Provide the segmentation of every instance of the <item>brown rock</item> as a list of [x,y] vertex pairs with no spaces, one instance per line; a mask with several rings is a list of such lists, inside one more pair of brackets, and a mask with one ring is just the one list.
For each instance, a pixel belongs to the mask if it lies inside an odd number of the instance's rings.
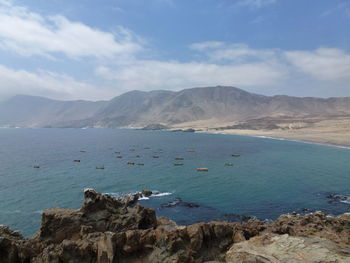
[[151,190],[145,189],[143,190],[141,191],[143,192],[141,192],[143,196],[147,197],[151,196],[153,192]]
[[241,242],[233,245],[227,253],[225,258],[226,262],[245,263],[255,262],[268,263],[317,263],[321,262],[325,263],[344,262],[350,262],[350,257],[343,254],[342,249],[330,241],[316,237],[312,238],[304,237],[292,237],[287,234],[281,235],[267,233],[263,235],[255,237],[247,241]]
[[[346,214],[336,217],[328,217],[320,212],[302,216],[297,214],[280,216],[276,221],[269,223],[253,220],[243,223],[212,222],[195,224],[188,226],[179,226],[171,220],[163,217],[156,219],[154,210],[135,204],[141,193],[134,194],[118,199],[98,193],[93,190],[89,189],[84,192],[84,202],[82,207],[77,210],[56,208],[47,210],[43,213],[41,228],[37,235],[30,239],[25,239],[17,232],[11,231],[8,227],[0,226],[0,263],[61,263],[65,262],[74,263],[86,262],[93,263],[160,263],[164,262],[175,263],[226,262],[350,262],[350,214]],[[339,261],[330,261],[332,258]],[[303,259],[307,256],[309,261]]]

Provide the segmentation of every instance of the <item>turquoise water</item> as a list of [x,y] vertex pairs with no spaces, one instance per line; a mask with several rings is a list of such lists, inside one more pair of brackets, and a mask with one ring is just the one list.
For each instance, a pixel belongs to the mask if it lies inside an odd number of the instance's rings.
[[[158,215],[165,215],[182,224],[192,223],[198,221],[216,219],[226,213],[254,216],[263,219],[273,219],[283,213],[300,210],[304,208],[323,211],[334,214],[350,211],[350,204],[346,202],[329,202],[328,194],[333,193],[350,196],[350,150],[319,145],[242,136],[173,132],[105,129],[0,129],[0,224],[10,225],[14,229],[20,229],[26,236],[31,235],[39,229],[41,213],[45,208],[56,207],[77,208],[81,205],[84,188],[93,188],[101,192],[116,195],[138,191],[145,188],[172,194],[151,198],[142,202],[144,205],[154,207]],[[191,208],[179,206],[167,207],[161,206],[179,196],[183,201],[198,204],[201,208]],[[197,172],[196,167],[209,167],[209,172]],[[128,161],[145,164],[143,166],[126,165]],[[183,162],[184,166],[174,166],[174,162]],[[105,170],[98,170],[94,167],[104,165]],[[175,161],[174,157],[183,157],[184,161]],[[120,150],[123,159],[115,158]],[[227,162],[232,162],[235,166],[223,166]],[[231,157],[235,153],[240,153],[241,157]],[[40,165],[40,169],[34,169],[32,165]],[[80,163],[73,162],[74,159],[81,159]],[[193,148],[196,152],[186,152]],[[156,154],[160,158],[152,158]],[[80,150],[87,150],[83,154]]]

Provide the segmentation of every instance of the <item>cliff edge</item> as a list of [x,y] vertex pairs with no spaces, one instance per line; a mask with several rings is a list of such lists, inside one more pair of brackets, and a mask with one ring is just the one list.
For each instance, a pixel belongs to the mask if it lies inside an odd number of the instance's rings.
[[86,189],[84,193],[84,203],[79,210],[55,208],[46,210],[42,215],[42,221],[40,231],[31,238],[24,238],[18,231],[13,231],[5,226],[0,226],[0,263],[62,263],[66,262],[73,263],[87,262],[92,263],[148,263],[167,262],[171,263],[230,262],[234,263],[301,262],[350,262],[350,214],[345,214],[331,218],[320,212],[305,215],[293,214],[282,215],[276,221],[266,222],[255,220],[239,223],[217,222],[199,223],[188,226],[178,226],[175,222],[163,217],[157,218],[153,209],[143,207],[136,203],[141,194],[132,194],[119,199],[106,195],[101,194],[91,189]]

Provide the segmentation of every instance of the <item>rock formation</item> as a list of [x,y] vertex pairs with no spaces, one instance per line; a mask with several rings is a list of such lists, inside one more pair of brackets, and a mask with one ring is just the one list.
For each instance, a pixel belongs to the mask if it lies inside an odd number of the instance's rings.
[[65,262],[74,263],[88,262],[93,263],[148,263],[167,262],[171,263],[228,262],[330,262],[350,262],[350,215],[346,214],[335,217],[329,217],[322,213],[318,212],[302,216],[295,213],[282,216],[273,222],[263,222],[251,219],[247,222],[238,223],[219,222],[199,223],[188,226],[179,226],[171,220],[163,217],[156,218],[154,210],[140,206],[137,201],[141,193],[126,196],[120,199],[116,199],[107,195],[103,195],[91,189],[87,189],[84,193],[84,202],[80,210],[54,208],[44,211],[40,231],[33,237],[28,239],[4,226],[0,226],[0,263],[61,263]]

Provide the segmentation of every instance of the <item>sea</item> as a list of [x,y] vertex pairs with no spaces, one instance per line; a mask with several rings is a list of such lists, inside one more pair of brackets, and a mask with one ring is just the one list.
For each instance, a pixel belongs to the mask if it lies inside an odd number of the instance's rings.
[[[92,188],[100,192],[117,197],[147,189],[153,190],[154,194],[148,198],[142,198],[141,204],[155,209],[157,216],[166,216],[183,226],[197,222],[217,220],[240,221],[255,218],[262,220],[274,220],[281,214],[293,212],[306,213],[320,210],[330,215],[335,215],[350,211],[350,149],[331,146],[276,139],[233,135],[182,132],[92,128],[84,129],[49,129],[1,128],[0,135],[0,223],[20,231],[26,236],[30,236],[39,230],[42,212],[47,208],[58,207],[78,209],[83,201],[83,192],[85,188]],[[197,171],[197,168],[208,168],[208,171]],[[105,169],[96,169],[97,165]]]

